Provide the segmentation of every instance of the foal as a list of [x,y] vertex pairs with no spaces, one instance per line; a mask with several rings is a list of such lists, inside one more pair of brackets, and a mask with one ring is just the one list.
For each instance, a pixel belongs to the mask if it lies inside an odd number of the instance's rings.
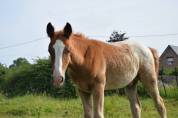
[[159,94],[157,78],[158,70],[159,58],[155,49],[147,48],[137,43],[128,40],[120,42],[114,43],[106,43],[99,41],[95,40],[91,40],[80,34],[76,34],[72,33],[72,27],[68,22],[62,31],[55,31],[51,23],[48,23],[47,28],[47,33],[50,38],[49,51],[51,57],[54,80],[54,86],[58,87],[64,84],[65,77],[65,73],[68,68],[70,76],[78,88],[83,105],[84,113],[84,118],[104,118],[103,114],[104,94],[104,90],[107,90],[119,88],[126,87],[126,93],[129,99],[133,118],[141,118],[141,110],[139,101],[137,95],[137,90],[136,86],[139,79],[143,84],[153,99],[156,107],[161,117],[162,118],[167,118],[166,111],[163,101]]

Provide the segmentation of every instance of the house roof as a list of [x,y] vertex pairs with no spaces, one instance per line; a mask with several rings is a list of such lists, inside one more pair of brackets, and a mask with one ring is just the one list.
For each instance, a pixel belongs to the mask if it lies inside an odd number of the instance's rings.
[[178,56],[178,46],[168,45],[167,47],[163,52],[160,57],[160,58],[164,55],[166,50],[169,48]]
[[174,52],[178,55],[178,46],[168,45]]

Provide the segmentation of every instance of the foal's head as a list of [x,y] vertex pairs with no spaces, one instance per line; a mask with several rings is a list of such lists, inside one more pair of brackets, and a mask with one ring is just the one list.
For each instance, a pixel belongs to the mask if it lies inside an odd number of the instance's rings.
[[72,33],[72,29],[70,24],[68,22],[65,26],[63,30],[59,31],[55,31],[55,30],[51,23],[48,23],[47,26],[47,33],[50,39],[49,48],[48,46],[48,51],[49,51],[52,63],[52,67],[54,80],[53,83],[55,87],[59,87],[59,86],[63,85],[65,78],[65,72],[70,61],[70,52],[66,44],[70,37]]

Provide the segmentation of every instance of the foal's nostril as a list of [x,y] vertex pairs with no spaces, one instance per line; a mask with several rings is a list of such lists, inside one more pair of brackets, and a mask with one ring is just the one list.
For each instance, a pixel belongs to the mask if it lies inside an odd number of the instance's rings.
[[60,78],[60,82],[63,82],[64,79],[61,75]]
[[64,78],[61,76],[59,76],[55,78],[54,77],[53,84],[55,87],[61,87],[59,86],[63,85]]

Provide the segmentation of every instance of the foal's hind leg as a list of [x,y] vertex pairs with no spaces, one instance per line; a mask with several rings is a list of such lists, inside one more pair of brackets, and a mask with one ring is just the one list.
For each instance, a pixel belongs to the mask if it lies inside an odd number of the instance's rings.
[[135,80],[126,87],[126,93],[128,97],[130,104],[131,109],[133,118],[140,118],[141,116],[141,106],[138,98],[137,89],[137,80],[138,82],[137,77]]
[[161,117],[162,118],[167,118],[167,115],[165,106],[163,100],[160,95],[159,92],[157,80],[157,77],[156,72],[152,72],[148,71],[146,72],[142,72],[138,75],[141,75],[139,76],[141,81],[145,87],[146,89],[149,93],[153,99],[158,112],[159,112],[159,113]]

